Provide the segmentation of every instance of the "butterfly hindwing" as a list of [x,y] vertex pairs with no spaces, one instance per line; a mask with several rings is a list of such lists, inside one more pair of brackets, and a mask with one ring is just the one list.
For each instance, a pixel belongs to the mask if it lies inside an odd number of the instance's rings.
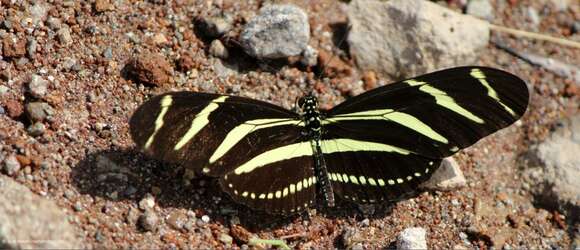
[[[259,210],[263,210],[273,213],[292,213],[303,210],[312,205],[315,200],[316,188],[316,180],[314,173],[312,155],[310,154],[264,164],[257,166],[254,170],[244,169],[237,169],[220,178],[220,183],[223,189],[230,194],[233,199],[238,202]],[[306,143],[294,148],[289,148],[290,151],[299,150],[298,147],[311,147],[307,141]],[[265,152],[266,156],[271,153]]]

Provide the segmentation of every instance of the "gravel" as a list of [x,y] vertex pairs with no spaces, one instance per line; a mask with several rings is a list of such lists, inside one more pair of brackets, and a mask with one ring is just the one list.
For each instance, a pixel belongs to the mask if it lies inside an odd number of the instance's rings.
[[25,105],[25,112],[28,118],[32,121],[37,122],[41,122],[45,120],[46,118],[54,113],[54,109],[47,103],[43,102],[32,102]]
[[158,228],[159,224],[159,218],[157,214],[155,212],[151,211],[146,211],[146,212],[140,215],[138,221],[139,226],[144,230],[147,231],[154,231]]
[[[550,208],[537,198],[535,188],[540,186],[526,178],[528,169],[545,167],[522,159],[552,137],[554,124],[577,113],[580,93],[576,83],[541,67],[535,67],[485,42],[478,52],[468,54],[474,64],[499,68],[514,73],[533,86],[530,106],[525,116],[513,126],[486,138],[453,156],[469,185],[449,191],[428,190],[406,200],[363,207],[338,199],[336,208],[317,207],[315,212],[287,217],[256,212],[239,205],[224,193],[215,178],[190,175],[184,180],[183,166],[153,160],[134,149],[127,122],[136,108],[151,96],[166,92],[188,90],[244,96],[291,108],[297,98],[310,90],[318,95],[321,107],[330,108],[358,93],[399,80],[400,71],[411,77],[413,66],[439,70],[429,57],[395,68],[393,76],[377,71],[359,67],[359,58],[350,42],[337,45],[356,24],[348,19],[348,13],[358,1],[289,1],[307,14],[310,39],[298,54],[287,59],[269,61],[246,56],[236,43],[245,27],[270,1],[107,1],[113,9],[97,12],[97,1],[9,1],[0,8],[0,86],[7,87],[0,99],[0,105],[6,112],[0,116],[0,177],[13,180],[54,205],[65,217],[55,222],[36,220],[18,224],[22,228],[44,222],[38,228],[69,223],[82,245],[67,248],[112,249],[191,248],[196,249],[249,248],[249,238],[284,239],[292,248],[317,249],[379,249],[395,247],[398,234],[405,228],[420,227],[428,231],[428,248],[447,249],[455,247],[528,249],[571,248],[580,237],[567,207],[560,208],[561,200],[553,201],[558,207]],[[573,28],[579,12],[571,0],[562,12],[548,1],[492,1],[495,17],[491,23],[577,41]],[[512,50],[530,53],[570,65],[580,65],[580,50],[552,43],[493,32],[493,39],[503,40]],[[365,33],[377,41],[367,47],[391,45],[409,49],[411,56],[416,48],[429,48],[441,37],[418,30],[405,30],[410,19],[396,19],[392,23],[410,35],[423,37],[419,44],[409,43],[414,37]],[[217,38],[226,45],[229,53],[228,60],[221,60],[208,53],[213,39],[199,29],[198,21],[208,17],[221,17],[231,24],[231,28]],[[34,102],[47,103],[55,111],[41,122],[47,130],[35,138],[26,131],[34,123],[24,115],[25,105]],[[34,73],[49,81],[47,94],[41,98],[32,97],[27,86]],[[147,211],[152,211],[158,218],[157,229],[145,231],[138,220]],[[32,21],[31,6],[47,2],[46,19],[35,26]],[[437,56],[444,60],[473,41],[460,38],[461,46],[450,45]],[[138,73],[131,68],[134,58],[155,54],[165,61],[146,60]],[[309,67],[301,61],[308,51],[308,46],[318,52],[318,67]],[[462,12],[467,1],[437,1],[437,5],[448,7],[456,14]],[[185,213],[187,217],[182,229],[175,229],[168,219],[175,212]],[[6,174],[4,160],[10,157],[21,167],[11,177]],[[156,188],[152,208],[140,210],[139,202]],[[56,32],[68,28],[72,43],[65,47]],[[540,22],[536,26],[531,22],[526,10],[529,6],[537,11]],[[18,206],[21,193],[3,201],[0,205]],[[51,217],[46,206],[33,214],[39,217]],[[449,23],[434,18],[437,28],[451,27]],[[229,246],[220,239],[223,233],[234,239]],[[384,58],[406,62],[395,53]],[[381,20],[370,18],[374,25],[389,26]],[[346,230],[354,232],[354,236],[343,242]],[[33,39],[38,44],[33,56],[30,43]],[[164,80],[164,84],[148,83],[157,77]],[[203,214],[211,218],[207,223],[202,220]],[[161,63],[168,71],[156,69]],[[469,62],[459,60],[453,66]],[[33,229],[22,233],[33,234]]]
[[9,176],[14,176],[20,170],[21,166],[17,159],[15,155],[11,155],[7,157],[6,157],[3,162],[2,164],[3,166],[3,172]]

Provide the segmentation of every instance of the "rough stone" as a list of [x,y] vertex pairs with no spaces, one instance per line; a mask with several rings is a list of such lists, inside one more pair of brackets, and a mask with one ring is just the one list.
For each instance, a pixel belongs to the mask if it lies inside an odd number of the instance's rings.
[[48,12],[50,6],[45,3],[41,2],[43,1],[38,1],[29,9],[29,13],[31,14],[32,21],[34,25],[38,25],[46,20]]
[[150,194],[146,194],[144,198],[137,204],[139,204],[139,208],[144,211],[149,210],[155,206],[155,198]]
[[147,211],[141,215],[140,216],[138,220],[138,222],[142,229],[146,231],[155,231],[159,225],[159,217],[152,211]]
[[397,240],[397,249],[405,250],[414,249],[427,249],[426,235],[426,231],[424,228],[417,227],[413,228],[408,228],[404,230],[398,235]]
[[70,33],[70,29],[67,27],[62,27],[64,28],[60,28],[57,32],[57,35],[61,44],[65,46],[67,46],[72,45],[73,41],[72,37]]
[[39,75],[33,74],[29,83],[28,84],[28,88],[29,92],[33,97],[40,98],[44,97],[47,93],[48,88],[48,84],[49,82]]
[[208,17],[203,19],[202,19],[199,26],[201,30],[204,34],[206,36],[209,38],[216,38],[221,36],[228,32],[232,27],[232,23],[230,19],[229,18],[221,17]]
[[524,171],[524,175],[538,203],[547,208],[552,209],[558,209],[570,218],[574,218],[578,221],[580,217],[580,178],[580,158],[577,156],[580,151],[580,113],[572,117],[562,120],[559,127],[553,133],[549,139],[533,147],[529,155],[527,170]]
[[443,159],[441,166],[436,170],[428,181],[422,184],[423,188],[442,191],[447,191],[457,189],[466,186],[466,180],[459,166],[455,160],[451,157]]
[[0,175],[0,218],[0,247],[11,249],[80,249],[84,247],[80,238],[76,235],[74,227],[68,223],[67,214],[52,201],[43,198],[33,193],[26,187],[18,183],[7,177]]
[[219,239],[221,242],[227,245],[228,245],[232,244],[233,240],[233,237],[225,233],[221,233],[223,234],[220,234]]
[[169,225],[173,228],[177,230],[183,229],[185,224],[186,223],[188,219],[186,215],[183,213],[179,211],[174,211],[167,217],[166,222]]
[[301,54],[307,48],[310,37],[310,28],[307,15],[303,10],[293,5],[270,5],[261,9],[259,14],[250,21],[244,28],[240,36],[240,42],[245,51],[250,55],[257,58],[267,58],[271,59],[284,58]]
[[488,0],[470,0],[467,5],[466,12],[468,14],[484,19],[489,21],[493,20],[494,16],[494,9],[490,1]]
[[167,61],[163,55],[155,53],[145,53],[134,59],[131,64],[131,73],[138,81],[152,85],[159,86],[173,82],[172,81],[173,69]]
[[112,10],[114,9],[114,5],[111,4],[109,0],[96,0],[95,3],[95,11],[100,12],[98,13],[107,11]]
[[23,105],[18,101],[13,99],[9,99],[4,102],[5,106],[8,116],[14,119],[16,119],[21,116],[24,111]]
[[14,37],[8,36],[3,39],[3,47],[2,45],[3,52],[3,56],[6,57],[13,57],[15,58],[24,56],[26,53],[26,41],[23,39],[19,39]]
[[28,42],[27,43],[27,56],[31,59],[33,59],[36,53],[37,47],[38,47],[38,43],[33,37],[31,40],[30,38]]
[[53,108],[47,103],[43,102],[33,102],[26,104],[25,109],[26,114],[29,119],[34,122],[40,122],[44,120],[49,116],[53,114],[54,112]]
[[389,1],[367,0],[354,0],[349,4],[348,15],[351,26],[349,33],[348,40],[351,53],[355,58],[358,66],[365,71],[371,70],[382,76],[388,76],[392,78],[407,78],[444,68],[470,64],[474,63],[477,58],[477,52],[488,44],[489,36],[489,24],[471,16],[457,13],[429,1],[415,0],[395,0]]
[[29,135],[34,136],[41,136],[46,130],[46,129],[45,125],[41,122],[35,122],[27,128],[27,131]]

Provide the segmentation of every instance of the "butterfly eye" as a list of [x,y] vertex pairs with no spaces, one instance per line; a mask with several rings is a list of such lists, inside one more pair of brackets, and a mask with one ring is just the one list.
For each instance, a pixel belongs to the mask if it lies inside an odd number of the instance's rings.
[[305,102],[305,97],[300,97],[302,98],[298,99],[298,106],[299,108],[303,108],[306,101]]

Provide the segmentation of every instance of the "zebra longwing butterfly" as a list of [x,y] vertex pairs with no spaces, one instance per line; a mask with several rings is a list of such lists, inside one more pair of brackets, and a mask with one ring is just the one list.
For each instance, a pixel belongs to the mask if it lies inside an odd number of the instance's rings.
[[291,213],[300,211],[312,205],[320,192],[328,206],[333,206],[335,196],[359,203],[370,203],[388,200],[396,200],[416,190],[438,167],[442,159],[515,122],[525,113],[530,98],[526,82],[511,74],[497,69],[482,67],[458,67],[428,74],[380,87],[352,98],[327,111],[319,110],[314,96],[308,94],[298,102],[301,111],[297,113],[272,104],[243,97],[191,92],[166,93],[152,98],[137,109],[130,121],[131,134],[139,149],[156,159],[181,164],[199,173],[219,178],[220,187],[236,201],[252,208],[274,213]]

